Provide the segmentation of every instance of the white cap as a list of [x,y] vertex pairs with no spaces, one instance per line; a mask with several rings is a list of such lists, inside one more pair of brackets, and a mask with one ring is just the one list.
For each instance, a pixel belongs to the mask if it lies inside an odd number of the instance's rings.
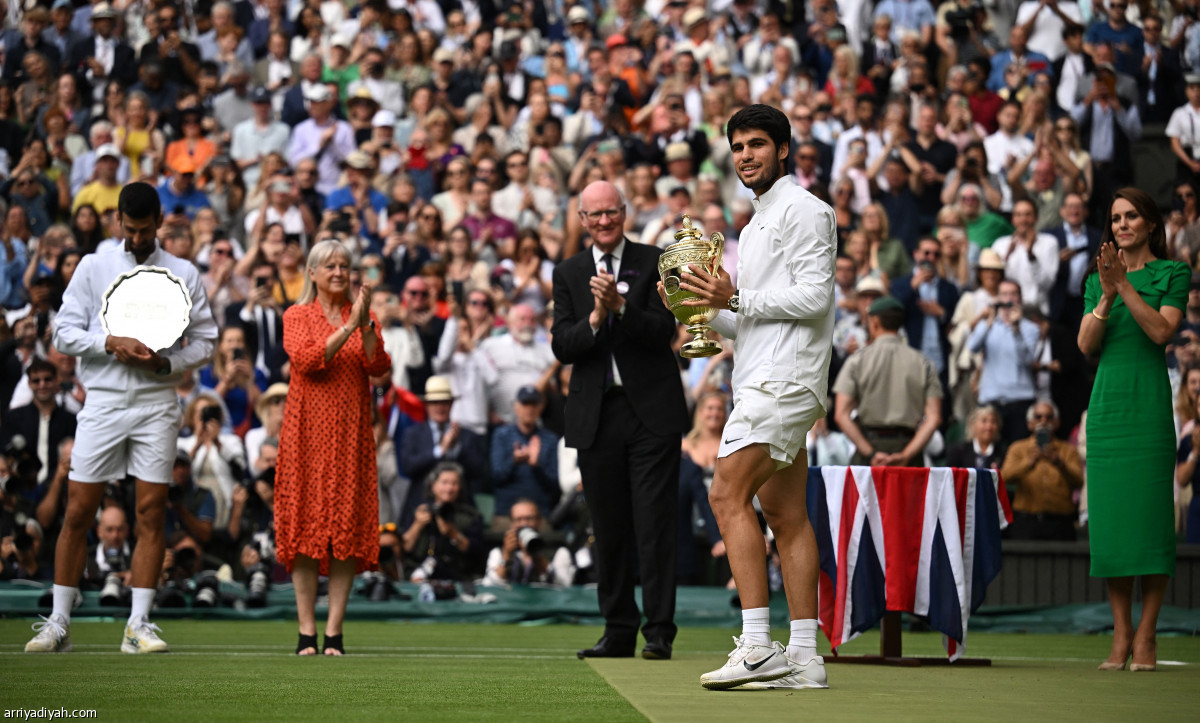
[[112,143],[101,144],[96,150],[95,155],[96,160],[106,157],[112,157],[119,160],[121,156],[120,151],[116,145]]
[[372,122],[373,127],[394,127],[396,123],[396,116],[391,110],[378,110],[373,117]]

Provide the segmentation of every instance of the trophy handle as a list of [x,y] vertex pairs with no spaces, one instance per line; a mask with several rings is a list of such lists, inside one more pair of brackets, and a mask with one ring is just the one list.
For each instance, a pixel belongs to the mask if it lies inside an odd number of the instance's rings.
[[711,259],[710,273],[714,275],[718,275],[718,269],[722,266],[725,241],[724,235],[719,232],[713,232],[710,237]]

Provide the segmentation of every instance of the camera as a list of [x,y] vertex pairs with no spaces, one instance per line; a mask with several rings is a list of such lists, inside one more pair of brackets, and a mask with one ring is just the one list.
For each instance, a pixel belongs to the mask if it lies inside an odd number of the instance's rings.
[[185,498],[185,491],[183,487],[175,484],[170,484],[168,487],[168,503],[172,505],[182,503]]
[[454,503],[450,502],[435,503],[430,507],[433,515],[447,522],[453,522],[456,511]]
[[529,527],[523,527],[518,530],[518,539],[525,552],[531,556],[538,556],[545,548],[545,542],[540,536],[536,529]]
[[269,570],[265,563],[261,562],[247,569],[247,606],[251,608],[260,608],[265,607],[270,584]]
[[120,576],[117,572],[110,572],[105,576],[105,580],[100,595],[100,605],[106,607],[121,607],[129,605],[127,598],[131,596],[130,592],[126,590]]
[[267,277],[257,276],[254,279],[254,284],[255,288],[260,288],[268,286],[271,283],[271,279]]
[[26,483],[35,482],[42,465],[34,450],[30,449],[25,436],[17,434],[13,436],[3,450],[3,454],[9,458],[12,472],[7,491],[16,493],[18,489],[12,487],[13,480],[20,480]]
[[215,405],[210,405],[205,407],[201,411],[200,420],[203,425],[210,421],[221,422],[221,412],[219,407]]
[[928,272],[932,272],[935,267],[931,262],[927,261],[920,261],[917,266],[920,271]]
[[[290,245],[300,245],[301,241],[301,236],[297,233],[289,233],[285,235],[285,244]],[[343,214],[348,220],[348,214]]]
[[214,608],[220,603],[220,582],[215,571],[205,570],[196,575],[193,582],[195,587],[193,606],[201,608]]
[[968,37],[971,31],[975,16],[975,12],[974,8],[956,8],[946,13],[945,18],[950,28],[950,33],[952,38],[957,41],[961,41]]
[[995,308],[999,310],[1012,308],[1014,305],[1014,303],[1010,301],[1005,301],[1003,302],[996,302],[994,305]]
[[968,157],[965,161],[965,165],[970,168],[977,168],[980,164],[978,159],[974,157]]
[[1050,445],[1051,439],[1051,433],[1049,429],[1044,427],[1036,429],[1035,438],[1038,449],[1044,449]]
[[185,208],[183,204],[175,204],[172,211],[173,215],[181,215],[185,214]]
[[246,356],[244,348],[238,347],[233,349],[232,354],[233,360],[242,360],[246,358]]
[[343,211],[339,213],[337,217],[329,223],[328,229],[335,234],[350,234],[352,231],[351,219],[350,214]]

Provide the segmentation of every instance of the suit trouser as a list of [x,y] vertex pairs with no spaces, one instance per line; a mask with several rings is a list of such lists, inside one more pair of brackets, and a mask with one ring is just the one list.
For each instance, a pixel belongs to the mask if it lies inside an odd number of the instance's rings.
[[[600,609],[606,621],[605,634],[620,644],[634,643],[640,626],[646,639],[672,641],[677,631],[673,619],[675,609],[676,559],[680,451],[678,435],[662,435],[644,426],[631,407],[623,391],[615,389],[604,396],[595,440],[590,448],[578,450],[584,492],[593,523]],[[643,591],[642,599],[646,622],[643,627],[634,594],[639,569]]]

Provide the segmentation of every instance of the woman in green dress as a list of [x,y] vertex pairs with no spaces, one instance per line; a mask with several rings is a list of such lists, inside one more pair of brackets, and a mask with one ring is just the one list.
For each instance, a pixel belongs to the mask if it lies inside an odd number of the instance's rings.
[[[1179,326],[1188,297],[1190,271],[1186,264],[1168,259],[1164,222],[1154,201],[1140,189],[1123,188],[1113,196],[1099,256],[1093,261],[1084,282],[1085,312],[1077,341],[1084,354],[1099,354],[1099,367],[1088,412],[1088,500],[1091,576],[1106,578],[1114,625],[1112,651],[1100,670],[1122,670],[1132,654],[1131,671],[1154,671],[1156,656],[1156,623],[1168,581],[1176,566],[1172,481],[1175,436],[1164,348]],[[1134,577],[1141,577],[1142,617],[1135,632],[1131,614]]]

